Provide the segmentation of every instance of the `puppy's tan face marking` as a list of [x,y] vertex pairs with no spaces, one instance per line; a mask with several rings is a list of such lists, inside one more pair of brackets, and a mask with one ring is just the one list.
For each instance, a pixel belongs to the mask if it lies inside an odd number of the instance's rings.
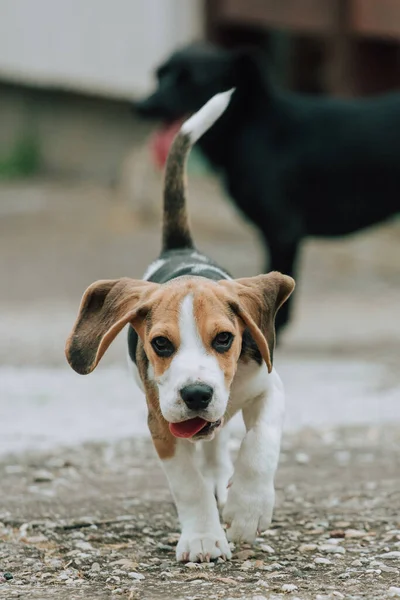
[[[149,300],[150,306],[145,322],[140,326],[134,324],[143,342],[145,351],[151,365],[151,375],[158,386],[160,407],[163,417],[170,422],[179,422],[200,414],[209,421],[215,421],[221,418],[225,412],[229,397],[229,389],[235,373],[241,347],[241,332],[243,328],[229,306],[229,297],[225,290],[215,282],[200,278],[174,280],[162,288],[162,293],[155,292]],[[207,407],[198,408],[187,406],[182,397],[182,389],[193,384],[203,384],[212,390],[212,398]],[[160,339],[164,347],[157,348]]]
[[[147,316],[141,336],[148,357],[152,364],[155,378],[161,377],[169,367],[181,344],[180,318],[183,300],[190,294],[193,299],[193,314],[199,336],[207,352],[215,356],[225,374],[226,384],[230,385],[233,378],[236,363],[240,353],[241,341],[241,329],[236,316],[229,307],[229,303],[225,291],[214,283],[207,285],[208,281],[202,282],[200,286],[188,285],[181,285],[175,290],[173,285],[164,289],[162,294],[154,294],[151,300],[152,306]],[[170,356],[159,356],[152,346],[152,341],[160,337],[165,338],[172,344],[174,351]],[[233,337],[232,345],[225,351],[217,351],[213,343],[216,337],[223,333],[230,333]]]
[[[175,286],[170,285],[165,287],[157,293],[153,294],[151,301],[151,307],[146,319],[145,328],[141,337],[148,358],[153,368],[153,374],[156,381],[167,371],[181,342],[179,327],[179,308],[183,298],[184,290],[175,288]],[[156,351],[152,343],[158,338],[164,338],[169,341],[173,348],[173,352],[169,355],[160,356]]]
[[[224,290],[218,287],[194,296],[193,309],[194,307],[194,317],[196,322],[200,337],[207,351],[214,355],[218,362],[221,370],[224,374],[225,385],[229,389],[236,371],[238,359],[240,355],[242,341],[241,336],[244,326],[239,321],[232,311],[229,305],[229,300]],[[227,337],[231,336],[232,341],[228,344],[218,344],[218,339],[223,340],[224,334],[228,334]]]

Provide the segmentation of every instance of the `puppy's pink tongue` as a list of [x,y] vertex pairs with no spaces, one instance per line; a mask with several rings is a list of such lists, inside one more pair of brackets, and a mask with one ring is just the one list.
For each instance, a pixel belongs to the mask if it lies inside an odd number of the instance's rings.
[[207,421],[199,417],[197,417],[192,419],[178,423],[170,423],[169,428],[172,434],[176,437],[184,438],[188,438],[192,437],[202,429],[207,423]]

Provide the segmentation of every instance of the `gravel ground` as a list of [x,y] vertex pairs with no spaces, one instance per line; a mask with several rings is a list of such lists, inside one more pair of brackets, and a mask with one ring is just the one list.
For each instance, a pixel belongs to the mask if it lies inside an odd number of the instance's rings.
[[[384,599],[400,597],[400,375],[397,362],[400,354],[399,277],[400,222],[338,242],[309,240],[303,247],[302,277],[296,292],[296,314],[275,357],[288,394],[287,424],[277,481],[277,504],[272,527],[261,535],[254,547],[238,546],[230,563],[178,566],[173,555],[179,532],[175,509],[146,432],[143,404],[124,371],[125,345],[121,336],[94,374],[82,379],[66,369],[63,347],[84,288],[95,279],[130,275],[138,278],[159,249],[159,224],[146,198],[138,212],[123,202],[115,191],[97,186],[37,180],[0,185],[0,276],[3,283],[0,299],[0,403],[0,598],[16,598],[69,600],[106,598],[187,600],[243,598],[257,600],[287,597],[291,600]],[[258,273],[263,260],[256,237],[223,199],[214,180],[190,180],[193,221],[199,246],[239,276]],[[150,196],[159,195],[159,181],[154,180]],[[239,427],[232,442],[233,453],[237,448]]]
[[[0,597],[79,599],[86,598],[174,599],[283,598],[309,600],[395,598],[400,580],[399,460],[400,428],[378,427],[307,431],[285,436],[277,480],[277,506],[271,528],[262,533],[254,547],[245,545],[235,548],[233,560],[229,563],[177,565],[174,558],[174,547],[178,538],[178,527],[174,508],[162,473],[148,441],[126,440],[114,445],[93,444],[41,454],[10,457],[0,465],[2,496],[0,503],[0,568],[14,577],[0,586]],[[234,438],[231,449],[235,452],[238,442]]]

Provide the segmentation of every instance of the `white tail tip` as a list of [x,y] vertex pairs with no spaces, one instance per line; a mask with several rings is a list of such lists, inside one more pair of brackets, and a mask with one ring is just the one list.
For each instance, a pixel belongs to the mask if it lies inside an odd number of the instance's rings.
[[232,94],[235,88],[232,88],[231,90],[217,94],[210,99],[201,109],[186,121],[183,124],[181,128],[181,132],[189,136],[192,144],[196,142],[214,123],[223,113],[229,105]]

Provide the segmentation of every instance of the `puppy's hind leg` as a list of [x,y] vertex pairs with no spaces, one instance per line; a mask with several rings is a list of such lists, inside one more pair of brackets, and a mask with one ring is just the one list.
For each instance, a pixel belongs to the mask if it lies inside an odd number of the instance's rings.
[[229,449],[230,430],[229,425],[216,434],[215,438],[211,441],[202,443],[202,453],[203,457],[202,472],[207,484],[211,489],[216,498],[219,509],[222,510],[226,503],[228,491],[228,484],[233,472],[233,465]]

